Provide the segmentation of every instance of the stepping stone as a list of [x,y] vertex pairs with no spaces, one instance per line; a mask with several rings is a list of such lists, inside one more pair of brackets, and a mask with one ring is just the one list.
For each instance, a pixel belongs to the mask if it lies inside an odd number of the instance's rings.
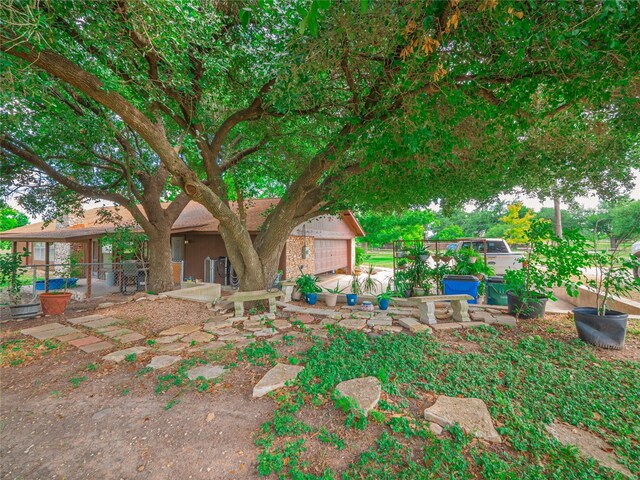
[[145,338],[145,336],[137,332],[130,332],[132,333],[127,333],[123,335],[117,337],[114,339],[120,343],[130,343],[141,340]]
[[469,315],[472,320],[477,321],[484,321],[488,320],[493,319],[493,314],[492,316],[490,312],[480,310],[478,311],[473,311],[469,312]]
[[85,337],[71,341],[69,343],[74,346],[79,348],[80,347],[100,342],[103,340],[99,338],[94,336],[85,336]]
[[49,330],[53,330],[65,327],[65,325],[59,323],[50,323],[26,329],[21,330],[20,333],[27,335],[31,335],[34,333],[43,332]]
[[356,317],[360,318],[369,319],[373,317],[374,315],[374,313],[369,311],[359,311],[352,314]]
[[131,330],[122,327],[117,325],[110,325],[112,326],[101,327],[96,329],[97,333],[108,335],[111,332],[125,331],[131,332]]
[[329,337],[329,333],[328,331],[324,329],[319,329],[321,330],[314,330],[312,333],[313,336],[318,337],[324,339],[328,339]]
[[102,342],[94,343],[90,344],[79,347],[79,349],[87,353],[93,353],[109,349],[113,347],[112,343],[105,341],[100,341]]
[[183,324],[168,329],[163,331],[158,334],[161,336],[169,336],[178,334],[185,335],[189,334],[196,331],[200,330],[200,325]]
[[456,329],[460,329],[462,328],[461,323],[456,323],[450,322],[452,323],[439,323],[430,325],[431,329],[435,331],[440,331]]
[[376,377],[370,376],[369,377],[359,378],[343,381],[336,386],[336,390],[343,396],[351,398],[364,413],[366,417],[370,411],[376,407],[380,399],[381,391],[381,383]]
[[263,323],[259,322],[245,321],[243,324],[243,329],[245,330],[254,332],[262,329],[266,327]]
[[214,350],[226,347],[227,343],[220,341],[215,341],[207,343],[206,343],[197,349],[201,351]]
[[479,438],[490,442],[501,443],[501,438],[493,426],[493,422],[486,405],[485,402],[477,398],[465,398],[449,397],[441,395],[437,397],[436,402],[424,411],[424,417],[428,420],[437,424],[443,427],[459,424],[465,431]]
[[263,313],[265,314],[261,314],[251,315],[249,317],[251,321],[270,320],[275,320],[276,318],[275,313]]
[[79,332],[73,333],[72,333],[58,337],[56,337],[56,340],[64,342],[69,342],[69,341],[78,339],[88,336],[83,333],[78,331]]
[[79,330],[75,329],[76,328],[66,326],[62,326],[62,327],[33,333],[30,335],[39,340],[44,340],[63,336],[74,333],[79,333]]
[[105,332],[101,332],[99,329],[98,332],[110,338],[114,338],[131,333],[135,333],[132,330],[124,328],[118,328]]
[[373,328],[377,331],[381,331],[386,332],[399,333],[403,332],[403,328],[399,326],[393,325],[380,325],[382,326],[377,326]]
[[179,341],[190,344],[193,340],[197,343],[207,343],[211,341],[214,337],[212,334],[200,331],[196,331],[189,335],[182,337]]
[[430,421],[429,427],[432,432],[436,435],[441,435],[443,432],[443,428],[439,425],[437,423],[431,422]]
[[510,315],[498,315],[492,319],[484,320],[489,324],[494,324],[506,325],[514,327],[517,326],[517,321],[515,317]]
[[226,327],[230,327],[233,325],[233,321],[230,320],[232,319],[223,319],[225,320],[214,322],[209,322],[204,325],[203,330],[205,331],[209,331],[215,333],[215,331]]
[[177,352],[181,351],[189,346],[185,343],[179,342],[175,342],[173,343],[163,344],[158,347],[157,351],[162,352]]
[[68,322],[75,325],[82,324],[91,321],[103,318],[105,318],[104,315],[97,314],[93,314],[93,315],[78,317],[71,319],[67,319]]
[[324,326],[329,325],[333,325],[337,323],[338,321],[342,319],[342,316],[341,315],[338,319],[330,317],[324,318],[320,321],[320,325],[324,327]]
[[104,360],[113,361],[118,363],[124,360],[127,355],[134,354],[138,355],[146,352],[149,348],[142,346],[131,347],[126,349],[113,352],[103,357]]
[[154,356],[149,364],[147,364],[147,368],[158,369],[166,368],[172,365],[181,359],[181,356],[162,355]]
[[278,329],[279,330],[286,330],[291,328],[293,326],[289,322],[283,319],[277,319],[272,322],[274,328]]
[[207,381],[218,377],[223,374],[225,370],[224,366],[220,365],[203,365],[191,369],[186,372],[189,380],[196,380],[197,378],[204,377]]
[[278,333],[274,328],[264,328],[260,330],[254,332],[255,337],[271,337]]
[[423,324],[417,320],[411,317],[404,317],[397,320],[398,324],[405,328],[409,329],[412,333],[427,332],[431,334],[432,330],[429,325]]
[[248,337],[244,335],[237,333],[239,334],[233,334],[221,337],[219,337],[219,341],[227,342],[231,342],[242,341],[246,340]]
[[599,437],[591,433],[570,425],[554,422],[553,424],[545,426],[545,429],[559,442],[566,445],[573,445],[585,456],[592,458],[601,464],[629,478],[636,478],[626,467],[619,463],[614,454],[607,452],[612,452],[613,448],[607,443]]
[[391,326],[392,324],[392,318],[390,317],[374,317],[376,318],[372,318],[367,321],[367,325],[372,327],[379,326]]
[[481,321],[471,321],[469,322],[462,322],[461,324],[464,329],[471,328],[479,327],[487,324]]
[[235,328],[231,327],[227,327],[216,331],[215,334],[219,336],[219,337],[223,337],[239,333],[239,330]]
[[116,324],[121,322],[121,320],[115,318],[109,317],[101,318],[89,321],[81,324],[81,326],[90,328],[94,328],[104,327]]
[[315,319],[312,315],[306,314],[294,314],[289,317],[289,318],[292,323],[296,321],[298,321],[304,324],[314,323]]
[[339,321],[338,325],[344,328],[351,330],[359,330],[365,327],[367,322],[366,318],[349,318]]
[[258,398],[263,396],[272,391],[285,387],[286,383],[294,380],[297,376],[304,368],[303,366],[290,365],[278,363],[262,377],[262,379],[254,386],[253,393],[253,398]]
[[155,340],[157,344],[165,344],[172,343],[179,340],[183,335],[178,334],[176,335],[168,336],[156,338]]

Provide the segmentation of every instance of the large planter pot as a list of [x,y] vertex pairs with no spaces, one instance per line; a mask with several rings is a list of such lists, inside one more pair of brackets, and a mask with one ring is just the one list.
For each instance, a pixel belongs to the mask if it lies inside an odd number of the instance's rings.
[[515,295],[510,292],[507,292],[508,309],[508,313],[521,318],[531,319],[544,317],[545,310],[548,299],[547,297],[539,297],[535,299],[530,299],[524,300]]
[[40,303],[31,303],[33,304],[11,305],[10,307],[11,315],[13,319],[27,319],[32,318],[36,316],[40,313]]
[[305,295],[306,302],[310,305],[315,305],[317,301],[318,295],[317,293],[309,293]]
[[328,293],[324,295],[324,299],[327,306],[330,307],[335,307],[337,303],[338,295],[339,294],[334,294]]
[[355,306],[357,303],[357,294],[349,293],[351,294],[346,294],[347,305],[351,306]]
[[616,311],[607,310],[605,315],[598,315],[597,308],[583,307],[573,309],[574,320],[579,338],[585,342],[602,348],[617,349],[623,349],[627,326],[628,314]]
[[302,297],[302,295],[300,291],[295,287],[292,293],[292,299],[297,301],[301,299]]
[[389,306],[390,300],[388,299],[382,299],[378,300],[378,305],[380,310],[387,310]]
[[68,292],[62,293],[44,293],[39,295],[43,314],[46,315],[59,315],[63,314],[70,300],[72,294]]

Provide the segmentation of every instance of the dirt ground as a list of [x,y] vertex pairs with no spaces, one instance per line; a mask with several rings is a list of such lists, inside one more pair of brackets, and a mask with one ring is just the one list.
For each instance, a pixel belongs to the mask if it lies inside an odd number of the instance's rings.
[[[276,404],[270,397],[252,398],[252,388],[269,368],[242,362],[223,376],[220,383],[211,385],[202,393],[191,387],[176,396],[176,389],[156,395],[156,373],[140,374],[151,355],[140,355],[135,362],[105,363],[98,354],[87,354],[66,344],[50,351],[41,348],[19,365],[0,367],[2,389],[0,399],[0,479],[258,479],[255,461],[259,451],[254,444],[254,435],[271,416]],[[171,299],[152,302],[132,302],[99,311],[128,321],[136,330],[151,333],[183,323],[201,323],[214,315],[204,305]],[[347,449],[338,452],[309,437],[304,458],[311,463],[311,473],[320,474],[326,467],[340,471],[372,445],[379,432],[374,424],[365,432],[351,431]],[[565,316],[551,315],[541,321],[523,321],[514,329],[502,328],[504,335],[534,335],[566,341],[577,338],[572,321]],[[640,320],[631,323],[626,348],[620,351],[593,349],[597,358],[640,361]],[[60,319],[52,317],[16,323],[11,321],[2,325],[1,343],[13,339],[26,339],[18,330]],[[343,414],[334,408],[314,409],[313,416],[300,412],[308,423],[328,426],[344,422]],[[463,352],[478,351],[479,345],[458,338],[451,332],[437,332],[446,349]],[[293,345],[277,347],[281,355],[293,355],[311,346],[307,340],[297,339]],[[74,304],[67,317],[87,314],[92,304]],[[225,352],[227,363],[237,361],[235,351]],[[166,409],[172,399],[175,405]]]

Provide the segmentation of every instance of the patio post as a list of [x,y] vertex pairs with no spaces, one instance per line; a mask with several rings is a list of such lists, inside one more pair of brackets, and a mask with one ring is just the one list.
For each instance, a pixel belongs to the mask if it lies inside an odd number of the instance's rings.
[[86,298],[91,298],[92,288],[92,266],[93,260],[92,256],[93,252],[92,243],[92,239],[88,239],[85,248],[85,256],[84,254],[85,259],[88,259],[87,274],[87,289],[85,294]]
[[49,248],[49,242],[45,242],[45,269],[44,288],[44,292],[48,294],[49,288],[49,265],[50,261]]

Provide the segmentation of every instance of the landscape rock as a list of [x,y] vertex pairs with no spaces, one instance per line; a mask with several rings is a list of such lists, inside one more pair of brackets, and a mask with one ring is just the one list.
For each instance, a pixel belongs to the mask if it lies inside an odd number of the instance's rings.
[[158,344],[165,344],[174,342],[179,340],[182,336],[183,335],[178,334],[176,335],[160,337],[156,338],[155,341]]
[[122,350],[116,351],[104,356],[103,359],[109,361],[113,361],[117,363],[123,361],[127,355],[133,354],[137,355],[146,352],[149,348],[142,346],[135,346],[137,347],[132,347]]
[[278,319],[273,321],[273,327],[279,330],[286,330],[291,328],[293,326],[289,322],[283,319]]
[[279,333],[274,328],[268,327],[270,328],[264,328],[260,330],[254,332],[254,336],[257,337],[269,337],[273,336],[277,333]]
[[336,390],[343,396],[350,397],[364,413],[366,415],[377,406],[380,399],[381,391],[381,385],[379,381],[376,377],[370,376],[369,377],[359,378],[343,381],[336,386]]
[[409,329],[413,333],[427,332],[431,333],[432,331],[429,325],[424,324],[411,317],[404,317],[397,320],[398,324],[405,328]]
[[377,326],[373,328],[377,331],[399,333],[403,331],[403,327],[396,325],[380,325],[382,326]]
[[287,382],[294,380],[297,376],[304,368],[303,366],[290,365],[278,363],[262,377],[262,379],[254,386],[253,393],[253,398],[259,398],[274,390],[284,387]]
[[430,325],[430,326],[434,331],[447,330],[458,329],[462,328],[461,324],[460,323],[456,323],[450,322],[452,323],[439,323]]
[[290,316],[290,321],[295,322],[293,321],[298,321],[304,324],[308,324],[314,322],[315,318],[311,315],[307,314],[295,314]]
[[352,330],[359,330],[365,327],[367,320],[364,318],[349,318],[339,321],[338,325],[344,328]]
[[432,422],[430,422],[429,427],[432,432],[436,435],[441,435],[443,432],[443,428],[439,424]]
[[276,317],[274,313],[261,313],[263,314],[250,315],[250,317],[249,317],[251,321],[270,320],[275,320]]
[[158,356],[154,356],[151,361],[147,366],[149,368],[156,369],[160,369],[168,367],[172,365],[181,359],[181,356],[162,355]]
[[203,328],[204,331],[209,331],[215,333],[217,330],[228,327],[232,327],[233,322],[230,318],[226,318],[219,321],[210,321],[205,324]]
[[479,438],[490,442],[501,443],[501,438],[493,426],[493,422],[485,403],[481,399],[475,398],[467,398],[449,397],[441,395],[437,397],[436,402],[424,411],[424,415],[426,419],[441,426],[452,426],[457,423],[467,432]]
[[194,341],[197,343],[208,343],[213,339],[213,335],[209,333],[198,331],[192,333],[181,338],[180,341],[186,343],[190,344]]
[[392,321],[391,317],[375,317],[373,318],[372,318],[367,321],[367,325],[372,326],[370,327],[381,326],[390,326],[392,325]]
[[223,374],[225,370],[224,366],[220,365],[203,365],[191,369],[187,371],[187,377],[191,380],[195,380],[200,377],[204,377],[207,381],[218,377]]
[[188,346],[186,343],[178,342],[172,342],[174,343],[162,344],[156,349],[160,352],[164,352],[168,353],[177,352],[184,350]]
[[514,327],[517,326],[517,321],[515,317],[510,315],[506,315],[498,315],[494,318],[485,320],[487,324],[495,324],[506,325]]
[[236,334],[240,331],[235,328],[231,327],[226,327],[215,331],[215,334],[219,337],[225,337],[231,335]]
[[591,433],[570,425],[554,422],[553,424],[545,426],[547,432],[551,434],[558,442],[575,446],[584,455],[594,459],[603,465],[629,478],[636,478],[628,469],[617,461],[616,457],[612,454],[613,448],[607,443],[599,437]]
[[198,330],[200,330],[200,325],[182,324],[183,325],[178,325],[174,327],[170,328],[159,333],[160,336],[170,336],[178,334],[185,335],[189,334]]

